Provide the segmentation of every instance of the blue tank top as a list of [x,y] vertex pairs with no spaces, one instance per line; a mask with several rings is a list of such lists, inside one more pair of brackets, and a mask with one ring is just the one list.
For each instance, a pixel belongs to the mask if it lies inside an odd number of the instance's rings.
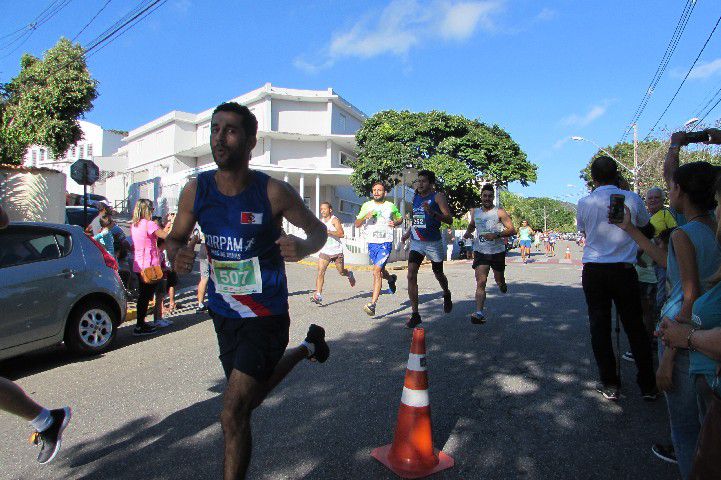
[[[708,226],[700,222],[693,221],[677,228],[684,230],[694,247],[700,282],[700,294],[705,293],[710,287],[708,280],[719,268],[721,264],[721,250],[716,240],[715,232]],[[662,309],[660,318],[666,317],[673,319],[679,314],[683,301],[683,291],[679,268],[672,242],[670,241],[667,262],[667,281],[668,297]]]
[[413,212],[411,232],[413,239],[421,241],[436,241],[441,240],[441,234],[440,230],[441,222],[431,215],[427,214],[423,208],[422,204],[428,202],[431,211],[435,211],[440,213],[440,208],[435,200],[435,196],[437,192],[433,192],[425,196],[421,196],[415,193],[413,200]]
[[252,179],[243,192],[235,196],[225,196],[218,190],[214,175],[216,170],[198,174],[194,211],[199,225],[204,234],[210,268],[210,279],[208,283],[208,304],[211,311],[230,318],[261,317],[288,313],[288,295],[284,261],[275,242],[280,237],[281,229],[274,221],[271,206],[267,195],[268,175],[252,170]]

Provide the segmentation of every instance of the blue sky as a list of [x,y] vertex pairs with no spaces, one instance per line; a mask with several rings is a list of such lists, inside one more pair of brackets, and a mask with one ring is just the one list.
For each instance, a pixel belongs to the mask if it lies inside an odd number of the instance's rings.
[[[486,1],[429,0],[276,2],[169,0],[157,12],[89,59],[90,71],[99,82],[100,95],[86,118],[107,128],[131,129],[172,110],[200,111],[269,82],[282,87],[324,89],[330,86],[368,115],[384,109],[443,110],[498,124],[508,131],[538,167],[539,180],[527,188],[512,184],[511,190],[526,196],[550,196],[573,201],[583,194],[578,173],[596,149],[591,144],[568,141],[571,135],[581,135],[605,146],[620,140],[658,67],[686,1],[615,0],[595,1],[492,0]],[[0,20],[0,82],[17,74],[22,51],[40,55],[63,35],[72,39],[104,4],[106,0],[74,0],[46,23],[37,28],[18,51],[11,52],[2,36],[28,24],[51,0],[14,1]],[[705,42],[721,13],[721,4],[715,0],[698,0],[685,30],[637,125],[643,138],[660,115]],[[719,27],[659,127],[674,130],[694,115],[721,86],[721,31]],[[84,46],[139,2],[113,0],[77,39]],[[721,105],[706,118],[707,124],[721,117]]]

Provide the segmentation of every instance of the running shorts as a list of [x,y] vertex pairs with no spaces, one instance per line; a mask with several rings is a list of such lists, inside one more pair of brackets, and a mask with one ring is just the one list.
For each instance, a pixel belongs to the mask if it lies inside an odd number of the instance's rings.
[[434,241],[423,241],[411,239],[410,247],[410,251],[408,259],[409,263],[413,263],[420,264],[426,256],[433,263],[443,262],[445,258],[446,250],[442,240]]
[[474,257],[472,267],[474,269],[481,265],[489,265],[494,271],[505,272],[505,263],[506,253],[502,252],[491,254],[485,254],[474,250]]
[[368,243],[368,251],[370,259],[373,264],[382,268],[385,266],[389,258],[392,248],[392,242],[388,242],[384,243]]
[[284,353],[289,341],[289,329],[290,319],[288,313],[273,316],[242,318],[229,318],[210,311],[218,341],[219,351],[219,356],[226,378],[229,379],[233,368],[250,376],[259,382],[268,380]]
[[531,240],[520,240],[520,246],[526,248],[531,248],[532,243]]
[[343,259],[344,257],[343,253],[333,254],[328,255],[330,254],[322,253],[323,252],[319,253],[319,258],[330,262],[336,262]]

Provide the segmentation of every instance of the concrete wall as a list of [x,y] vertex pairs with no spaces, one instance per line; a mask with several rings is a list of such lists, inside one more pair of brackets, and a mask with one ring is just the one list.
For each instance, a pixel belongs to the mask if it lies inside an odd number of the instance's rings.
[[276,99],[272,99],[272,121],[271,126],[273,131],[298,133],[327,134],[330,130],[330,123],[327,112],[327,102],[305,102]]
[[280,166],[302,168],[326,168],[330,167],[330,162],[327,157],[326,142],[303,142],[273,139],[273,144],[271,154],[271,163]]
[[332,134],[349,135],[353,135],[362,125],[360,121],[347,110],[332,102],[331,113],[332,118],[331,123]]
[[30,221],[60,223],[65,223],[65,175],[57,171],[42,169],[19,169],[0,167],[0,203],[8,215],[11,221]]

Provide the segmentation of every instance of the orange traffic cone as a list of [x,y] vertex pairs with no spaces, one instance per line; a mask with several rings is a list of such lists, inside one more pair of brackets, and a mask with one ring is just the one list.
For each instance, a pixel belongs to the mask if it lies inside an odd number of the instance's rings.
[[372,451],[372,456],[382,463],[397,475],[403,478],[420,478],[454,466],[454,459],[433,447],[425,353],[424,328],[414,328],[401,402],[398,413],[397,423],[392,444],[377,448]]
[[565,257],[563,257],[567,260],[570,260],[571,258],[571,254],[570,247],[567,247],[565,254]]

